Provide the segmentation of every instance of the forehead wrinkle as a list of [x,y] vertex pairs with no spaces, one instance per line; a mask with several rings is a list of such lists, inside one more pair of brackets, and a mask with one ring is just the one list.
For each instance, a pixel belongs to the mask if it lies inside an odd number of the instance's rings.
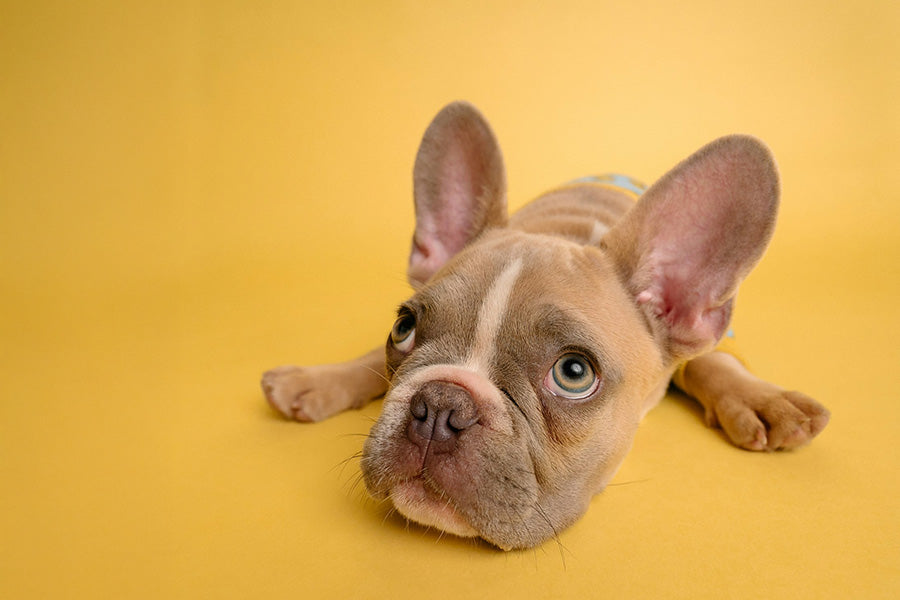
[[595,335],[596,327],[576,309],[549,303],[540,306],[532,326],[538,337],[550,341],[560,352],[567,348],[585,350],[595,354],[606,377],[612,379],[617,379],[618,369],[615,362],[601,340]]
[[[470,297],[473,286],[472,280],[452,273],[443,274],[429,281],[411,297],[401,305],[401,310],[406,307],[418,316],[431,320],[454,321],[457,325],[466,321],[469,314],[474,314],[479,299]],[[452,330],[459,331],[459,326],[451,326]]]

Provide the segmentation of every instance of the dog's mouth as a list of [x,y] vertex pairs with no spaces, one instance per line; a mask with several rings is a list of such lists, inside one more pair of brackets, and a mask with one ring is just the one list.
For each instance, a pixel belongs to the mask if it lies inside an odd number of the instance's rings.
[[444,492],[434,490],[432,485],[428,483],[427,477],[424,473],[396,484],[390,491],[390,499],[399,512],[412,521],[428,527],[434,527],[443,531],[462,537],[477,537],[479,534],[460,513],[454,505],[453,499]]
[[538,514],[541,492],[532,459],[527,449],[527,436],[517,433],[506,399],[490,381],[464,368],[442,364],[424,367],[393,388],[386,398],[382,414],[365,443],[361,465],[367,489],[374,498],[389,499],[397,512],[412,522],[460,537],[479,537],[502,549],[531,546],[554,533],[545,523],[547,519]]

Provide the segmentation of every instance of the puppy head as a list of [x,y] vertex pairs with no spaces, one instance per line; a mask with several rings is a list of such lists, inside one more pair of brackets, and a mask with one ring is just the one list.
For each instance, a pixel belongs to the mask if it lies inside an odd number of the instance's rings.
[[[655,381],[649,374],[661,368],[659,351],[648,335],[632,338],[624,333],[644,327],[620,285],[602,285],[617,278],[613,266],[598,249],[587,250],[567,242],[549,242],[533,248],[524,234],[500,231],[488,235],[476,246],[465,249],[402,306],[387,345],[387,364],[394,383],[364,450],[363,473],[372,494],[389,498],[402,513],[415,521],[461,535],[477,535],[503,548],[529,547],[553,535],[583,513],[592,494],[603,488],[624,456],[641,415],[641,401]],[[593,291],[589,299],[570,293],[573,280]]]
[[[393,382],[380,417],[365,445],[362,469],[367,488],[375,497],[387,497],[407,518],[461,536],[479,536],[504,549],[531,547],[554,535],[585,513],[590,497],[605,486],[625,456],[650,397],[663,386],[675,363],[711,347],[724,330],[737,284],[761,253],[770,233],[773,214],[753,220],[760,204],[729,182],[686,202],[710,205],[694,209],[702,223],[683,218],[685,233],[670,233],[661,223],[677,221],[679,191],[705,181],[711,168],[725,181],[735,176],[723,171],[733,161],[739,171],[757,163],[734,157],[733,149],[700,152],[662,179],[597,246],[581,246],[565,240],[505,229],[505,185],[500,151],[486,122],[471,106],[455,103],[440,113],[426,132],[415,166],[416,227],[408,272],[417,292],[401,308],[387,343],[387,368]],[[711,238],[686,244],[687,256],[680,256],[679,234]],[[754,232],[741,234],[749,221],[760,221]],[[725,238],[726,250],[713,247]]]

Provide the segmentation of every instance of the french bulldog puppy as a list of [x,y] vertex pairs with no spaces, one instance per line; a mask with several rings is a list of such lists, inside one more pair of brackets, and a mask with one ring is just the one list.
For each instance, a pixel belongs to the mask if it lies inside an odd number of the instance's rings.
[[291,419],[316,421],[384,396],[383,411],[364,446],[361,468],[367,489],[375,498],[386,498],[410,520],[461,536],[478,536],[502,549],[530,548],[556,535],[586,512],[591,497],[605,488],[628,452],[641,418],[662,398],[671,380],[703,405],[708,425],[721,427],[733,443],[749,450],[792,449],[811,441],[828,423],[829,411],[812,399],[754,377],[735,356],[715,349],[727,330],[738,285],[762,256],[773,232],[779,198],[778,174],[771,153],[755,138],[735,135],[715,140],[678,165],[645,191],[623,177],[576,182],[544,194],[508,218],[503,160],[493,132],[476,108],[460,101],[442,109],[425,132],[414,166],[415,229],[407,274],[416,293],[401,306],[385,347],[355,360],[335,365],[276,368],[263,375],[262,386],[270,405]]

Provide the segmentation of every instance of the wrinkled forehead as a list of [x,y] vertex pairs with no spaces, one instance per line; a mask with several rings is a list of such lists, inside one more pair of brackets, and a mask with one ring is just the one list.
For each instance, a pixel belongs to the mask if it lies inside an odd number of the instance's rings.
[[462,341],[471,353],[487,353],[507,347],[522,348],[523,343],[582,347],[602,354],[615,355],[616,331],[621,327],[622,311],[628,311],[628,304],[610,261],[597,248],[587,248],[562,240],[506,232],[463,251],[417,295],[416,299],[434,314],[433,318],[443,321],[440,329]]

